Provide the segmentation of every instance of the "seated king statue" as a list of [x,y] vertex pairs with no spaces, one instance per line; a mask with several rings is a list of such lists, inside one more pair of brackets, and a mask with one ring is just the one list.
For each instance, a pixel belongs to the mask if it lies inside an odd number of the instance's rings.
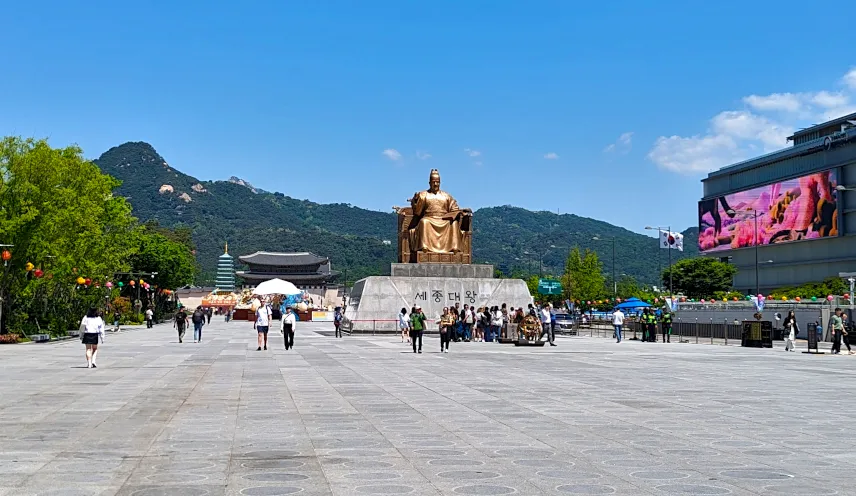
[[394,208],[401,218],[400,258],[402,262],[434,262],[471,263],[471,225],[472,211],[468,209],[460,209],[455,199],[449,194],[440,189],[440,175],[437,169],[431,169],[428,190],[415,193],[410,200],[411,209]]

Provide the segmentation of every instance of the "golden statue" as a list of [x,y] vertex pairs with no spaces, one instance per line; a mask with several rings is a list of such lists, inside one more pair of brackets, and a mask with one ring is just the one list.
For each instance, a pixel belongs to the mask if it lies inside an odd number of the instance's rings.
[[420,262],[459,263],[470,264],[471,260],[472,211],[468,209],[460,209],[455,199],[450,195],[440,189],[440,175],[437,169],[432,169],[429,178],[429,190],[418,192],[410,199],[411,208],[393,207],[399,215],[399,262],[404,263]]

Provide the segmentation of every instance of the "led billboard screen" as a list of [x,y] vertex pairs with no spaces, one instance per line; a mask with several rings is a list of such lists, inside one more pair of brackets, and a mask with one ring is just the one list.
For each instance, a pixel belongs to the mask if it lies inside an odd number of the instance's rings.
[[757,216],[757,241],[760,246],[809,239],[838,236],[838,205],[837,176],[835,171],[825,171],[699,202],[699,252],[710,252],[755,246],[756,233],[755,229]]

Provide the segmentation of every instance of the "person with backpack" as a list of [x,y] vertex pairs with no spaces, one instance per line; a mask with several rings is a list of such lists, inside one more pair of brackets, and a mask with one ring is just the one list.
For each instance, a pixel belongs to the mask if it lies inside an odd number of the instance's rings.
[[192,315],[191,319],[194,325],[194,343],[201,343],[202,335],[202,328],[205,323],[206,319],[205,313],[201,305],[196,308]]
[[178,330],[179,343],[182,343],[185,333],[188,322],[188,316],[181,304],[178,305],[178,310],[175,315],[174,320],[174,327]]
[[[412,308],[409,321],[410,337],[414,353],[422,353],[422,339],[426,318],[420,306],[417,305]],[[402,308],[402,316],[406,313],[406,309]],[[418,351],[417,348],[417,339],[418,341]]]

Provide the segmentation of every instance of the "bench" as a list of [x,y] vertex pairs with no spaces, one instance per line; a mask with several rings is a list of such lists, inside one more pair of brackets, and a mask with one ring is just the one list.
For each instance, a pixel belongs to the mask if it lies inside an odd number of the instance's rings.
[[49,334],[34,334],[29,336],[29,339],[33,342],[47,342],[51,340],[51,338]]

